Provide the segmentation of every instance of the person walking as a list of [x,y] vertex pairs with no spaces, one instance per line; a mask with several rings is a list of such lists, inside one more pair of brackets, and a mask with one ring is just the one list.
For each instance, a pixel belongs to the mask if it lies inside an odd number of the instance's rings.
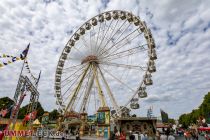
[[160,140],[167,140],[167,137],[164,132],[162,135],[161,133]]
[[175,140],[175,138],[171,132],[168,137],[168,140]]
[[79,132],[77,130],[76,135],[76,140],[80,140]]

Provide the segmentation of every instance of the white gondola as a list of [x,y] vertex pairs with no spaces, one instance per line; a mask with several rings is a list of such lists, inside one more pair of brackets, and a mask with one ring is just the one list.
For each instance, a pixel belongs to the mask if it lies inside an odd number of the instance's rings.
[[142,91],[138,93],[139,98],[143,98],[147,97],[147,92],[146,91]]
[[146,30],[147,29],[147,25],[146,25],[145,21],[142,21],[140,25],[140,29],[142,32]]
[[152,66],[156,64],[155,63],[154,60],[150,60],[149,59],[148,66]]
[[106,14],[105,12],[105,18],[106,20],[110,20],[111,19],[111,15],[108,11]]
[[122,20],[126,19],[126,13],[122,11],[120,13],[120,17]]
[[69,54],[68,53],[70,52],[71,48],[70,46],[66,46],[65,49],[65,53]]
[[93,26],[96,26],[97,24],[97,19],[95,18],[94,17],[91,21]]
[[150,72],[147,72],[144,76],[145,80],[147,78],[151,78],[152,76]]
[[84,35],[85,33],[85,29],[84,28],[80,28],[79,33],[81,34],[79,35]]
[[60,75],[61,73],[62,75],[62,71],[58,71],[60,70],[56,71],[56,74]]
[[148,67],[148,71],[151,73],[156,72],[156,66],[154,65],[152,65]]
[[60,60],[58,64],[59,67],[63,67],[64,65],[64,61],[60,59]]
[[119,16],[117,11],[113,11],[113,19],[118,19]]
[[85,26],[86,30],[90,30],[91,28],[91,24],[87,22],[86,21]]
[[137,103],[133,104],[135,103],[131,103],[130,106],[131,109],[139,109],[140,107],[141,106]]
[[155,43],[153,38],[149,38],[148,40],[149,44],[148,42],[148,47],[151,49],[155,48]]
[[151,60],[153,60],[157,59],[157,57],[155,49],[150,49],[149,52],[149,56]]
[[56,90],[59,90],[60,88],[59,84],[58,86],[57,84],[55,87]]
[[144,80],[144,84],[147,85],[152,85],[153,83],[152,79],[150,78],[145,78]]
[[139,18],[135,17],[134,18],[134,25],[137,26],[141,23],[140,22]]
[[74,46],[75,42],[75,41],[71,39],[69,42],[69,44],[70,46]]
[[61,59],[66,60],[67,56],[67,54],[65,53],[63,53]]
[[58,98],[61,98],[61,95],[60,94],[56,94],[57,99]]
[[130,107],[132,109],[139,109],[140,105],[138,103],[139,98],[138,100],[138,98],[134,98],[131,100]]
[[75,40],[79,40],[80,35],[77,33],[75,33],[74,38]]
[[61,79],[60,78],[56,78],[56,85],[60,83]]
[[131,22],[133,21],[133,17],[131,13],[127,13],[127,19],[130,23]]
[[104,21],[104,17],[101,13],[101,15],[99,15],[98,20],[99,22],[103,22]]
[[151,30],[149,29],[147,29],[145,35],[145,37],[148,41],[151,37],[152,38]]

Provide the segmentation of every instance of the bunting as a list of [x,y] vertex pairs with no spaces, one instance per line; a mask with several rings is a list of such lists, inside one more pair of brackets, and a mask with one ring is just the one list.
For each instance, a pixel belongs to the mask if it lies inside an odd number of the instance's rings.
[[11,58],[11,60],[8,60],[5,62],[0,63],[0,68],[7,65],[20,60],[22,59],[20,57],[16,57],[8,55],[2,54],[4,55],[0,56],[0,58]]
[[24,60],[28,57],[27,56],[29,49],[30,43],[29,43],[26,48],[24,51],[23,49],[23,51],[20,55],[20,57],[18,57],[10,55],[4,54],[0,56],[0,58],[5,58],[3,59],[7,58],[11,59],[5,62],[0,63],[0,68],[1,68],[7,65],[17,61],[20,60]]

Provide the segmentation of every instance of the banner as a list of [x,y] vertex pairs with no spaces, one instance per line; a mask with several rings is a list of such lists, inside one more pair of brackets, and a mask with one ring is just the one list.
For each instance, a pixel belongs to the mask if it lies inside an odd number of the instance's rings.
[[105,112],[98,112],[97,115],[97,120],[99,124],[105,124]]
[[162,119],[163,124],[164,123],[168,123],[168,114],[162,110],[160,110]]

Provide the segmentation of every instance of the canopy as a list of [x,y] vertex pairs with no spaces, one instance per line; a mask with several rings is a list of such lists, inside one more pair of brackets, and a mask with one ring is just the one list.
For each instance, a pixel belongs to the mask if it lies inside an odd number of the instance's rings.
[[199,127],[198,130],[203,131],[210,131],[210,127]]
[[37,118],[33,123],[33,125],[40,125],[41,124],[39,120]]

